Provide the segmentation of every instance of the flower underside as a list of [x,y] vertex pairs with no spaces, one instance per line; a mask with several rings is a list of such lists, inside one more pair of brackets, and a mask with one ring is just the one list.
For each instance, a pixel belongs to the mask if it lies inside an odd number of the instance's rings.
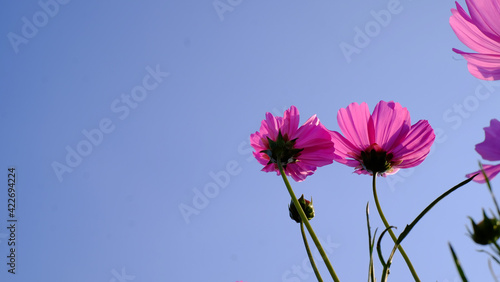
[[274,141],[267,136],[267,140],[269,145],[269,149],[260,151],[262,153],[264,153],[269,156],[270,160],[267,164],[278,163],[279,160],[284,167],[288,164],[296,162],[298,157],[300,156],[300,152],[305,149],[300,149],[294,148],[297,138],[288,141],[289,137],[286,133],[284,137],[280,130],[276,141]]
[[381,174],[392,170],[393,163],[390,161],[394,158],[392,153],[387,154],[378,144],[374,143],[367,148],[363,151],[361,151],[362,167],[367,171],[374,174]]

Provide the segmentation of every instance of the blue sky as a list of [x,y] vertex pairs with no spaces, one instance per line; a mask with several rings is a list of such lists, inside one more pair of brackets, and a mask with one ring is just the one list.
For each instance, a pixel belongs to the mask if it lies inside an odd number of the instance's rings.
[[[41,0],[6,3],[0,12],[2,99],[0,106],[0,126],[4,134],[0,155],[6,185],[9,167],[16,168],[16,275],[8,274],[7,185],[0,194],[0,250],[0,281],[316,281],[307,265],[298,225],[288,217],[289,196],[280,178],[273,173],[264,173],[251,155],[248,136],[258,129],[266,111],[280,115],[293,104],[301,111],[301,123],[315,113],[330,130],[338,130],[336,116],[338,109],[354,102],[367,102],[371,110],[379,100],[395,100],[409,109],[413,122],[427,118],[438,135],[431,154],[421,165],[378,180],[379,197],[389,222],[401,230],[428,204],[447,189],[463,180],[466,173],[476,170],[479,157],[473,147],[484,139],[484,129],[492,118],[499,118],[500,82],[481,82],[468,73],[465,60],[451,52],[451,47],[468,50],[455,36],[448,23],[454,1],[287,1],[218,0],[214,1],[86,1]],[[336,163],[322,168],[302,183],[291,182],[297,194],[313,197],[317,215],[311,222],[342,281],[363,281],[367,278],[368,258],[365,206],[370,201],[372,226],[382,228],[371,196],[371,177],[352,174],[353,169]],[[479,221],[482,208],[493,208],[485,186],[473,183],[451,195],[436,206],[416,227],[403,244],[422,281],[459,281],[447,244],[452,242],[471,281],[492,281],[485,256],[467,235],[468,215]],[[396,256],[390,276],[391,281],[413,281],[400,255]],[[326,280],[328,273],[320,261],[316,261]],[[383,243],[389,253],[390,242]]]

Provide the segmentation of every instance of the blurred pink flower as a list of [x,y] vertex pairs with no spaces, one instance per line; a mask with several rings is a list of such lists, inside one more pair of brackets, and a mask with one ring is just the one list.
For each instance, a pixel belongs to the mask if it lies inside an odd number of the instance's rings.
[[[485,135],[485,139],[483,142],[476,145],[476,151],[481,155],[484,160],[493,161],[500,161],[500,120],[492,119],[489,127],[484,127]],[[495,165],[483,165],[483,169],[490,180],[496,176],[500,171],[500,164]],[[486,182],[481,170],[465,175],[469,178],[477,173],[480,173],[474,179],[475,182],[482,183]]]
[[453,48],[453,51],[463,56],[468,62],[468,68],[471,74],[480,79],[487,80],[500,80],[500,0],[466,0],[470,16],[465,11],[456,1],[456,9],[451,9],[452,15],[449,22],[457,37],[467,46],[478,53],[468,53]]
[[426,158],[435,139],[435,135],[432,128],[426,120],[421,120],[411,126],[410,115],[407,109],[402,107],[399,103],[380,101],[375,107],[371,116],[366,103],[359,104],[353,103],[346,108],[340,109],[337,116],[338,123],[343,135],[335,131],[331,131],[335,149],[336,161],[355,168],[355,173],[372,175],[375,173],[384,176],[396,173],[401,168],[410,168],[418,165]]
[[[313,174],[317,167],[327,165],[333,163],[334,153],[334,147],[329,132],[320,122],[318,118],[314,115],[310,118],[299,128],[299,112],[295,106],[291,106],[290,109],[286,110],[283,117],[275,117],[270,112],[266,113],[266,119],[262,121],[260,131],[256,132],[250,136],[251,145],[255,150],[253,153],[255,157],[264,167],[261,171],[270,172],[275,171],[280,175],[277,164],[277,160],[272,158],[280,149],[279,153],[286,175],[290,176],[297,182],[303,181],[306,177]],[[280,132],[285,146],[279,147],[273,151],[270,145],[269,139],[273,145],[279,140]],[[282,149],[286,147],[284,151]]]

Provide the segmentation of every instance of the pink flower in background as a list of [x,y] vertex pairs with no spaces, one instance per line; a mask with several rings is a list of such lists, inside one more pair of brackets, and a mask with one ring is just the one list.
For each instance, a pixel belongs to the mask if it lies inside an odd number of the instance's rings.
[[421,120],[411,126],[410,115],[407,109],[402,107],[399,103],[380,101],[376,106],[371,116],[366,103],[359,104],[353,103],[346,108],[340,109],[337,116],[338,123],[342,133],[331,131],[335,149],[336,161],[354,168],[356,173],[373,175],[374,172],[384,176],[396,173],[401,168],[410,168],[418,165],[426,158],[435,139],[435,135],[432,128],[426,120]]
[[[481,156],[484,160],[493,161],[500,161],[500,120],[492,119],[489,127],[484,127],[485,135],[485,139],[483,142],[476,145],[476,150]],[[500,164],[495,165],[483,165],[483,169],[490,180],[496,176],[500,171]],[[484,183],[486,182],[481,170],[465,175],[469,178],[478,172],[479,174],[473,180],[479,183]]]
[[450,25],[459,39],[470,48],[479,53],[468,53],[453,48],[453,51],[463,56],[468,62],[468,68],[471,74],[480,79],[487,80],[500,80],[500,0],[466,0],[470,16],[465,11],[456,1],[456,9],[451,9],[452,15],[450,18]]
[[279,157],[285,169],[285,174],[292,177],[296,181],[301,182],[308,176],[313,174],[317,167],[327,165],[333,163],[334,153],[334,148],[329,131],[323,126],[315,115],[310,118],[299,128],[299,112],[295,106],[291,106],[290,109],[286,110],[283,117],[275,117],[270,112],[266,113],[266,119],[262,121],[260,130],[250,136],[251,145],[255,150],[253,153],[255,157],[264,167],[261,171],[270,172],[275,171],[280,175],[277,164],[277,160]]

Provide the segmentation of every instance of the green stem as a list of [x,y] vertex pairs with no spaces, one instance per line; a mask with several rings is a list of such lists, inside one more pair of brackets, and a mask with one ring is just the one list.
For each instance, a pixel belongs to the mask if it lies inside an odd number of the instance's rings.
[[323,282],[322,278],[318,270],[314,261],[314,259],[310,250],[305,233],[304,229],[303,225],[304,226],[303,222],[300,223],[301,232],[304,243],[310,262],[315,274],[318,281],[319,282]]
[[431,210],[437,203],[456,190],[461,187],[470,182],[476,175],[473,176],[469,178],[470,179],[465,180],[451,188],[437,198],[430,204],[413,220],[411,224],[406,226],[402,233],[400,235],[398,239],[398,243],[400,244],[404,240],[411,230],[427,212]]
[[[376,181],[377,173],[373,173],[373,193],[376,206],[381,219],[383,221],[385,228],[388,228],[388,231],[395,244],[397,243],[398,239],[395,235],[393,231],[389,228],[390,226],[384,215],[379,202],[376,190]],[[420,280],[409,258],[401,245],[398,245],[398,249],[405,261],[412,275],[415,280],[416,281],[420,282]]]
[[310,224],[292,189],[290,184],[287,178],[284,170],[282,165],[280,161],[278,161],[277,164],[281,175],[294,204],[301,218],[301,220],[305,225],[310,235],[323,259],[326,266],[335,282],[340,282],[340,281],[335,272],[324,250],[321,245]]

